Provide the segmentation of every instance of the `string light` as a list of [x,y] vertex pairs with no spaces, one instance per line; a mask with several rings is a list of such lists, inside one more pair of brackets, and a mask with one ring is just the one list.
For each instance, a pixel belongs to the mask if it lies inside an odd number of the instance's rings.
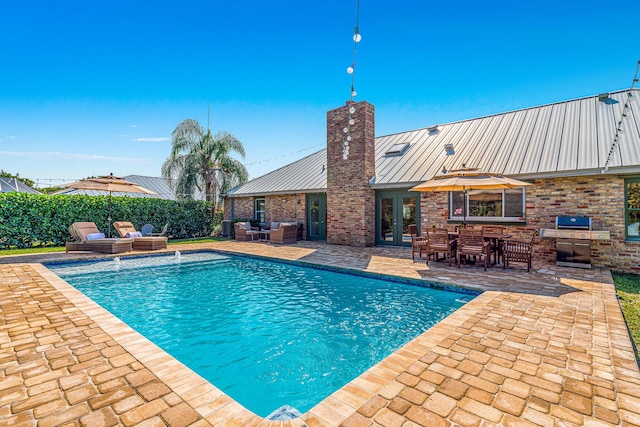
[[640,67],[640,59],[637,64],[636,71],[629,90],[626,92],[627,97],[623,107],[623,111],[620,119],[617,123],[616,130],[606,161],[601,173],[605,174],[608,170],[614,154],[619,144],[620,136],[624,133],[623,126],[623,120],[629,120],[631,114],[630,107],[631,103],[637,98],[633,93],[634,85],[639,81],[638,74]]
[[353,55],[353,63],[347,68],[347,72],[351,77],[351,87],[350,98],[348,103],[349,109],[349,118],[347,127],[344,128],[345,138],[343,145],[343,160],[347,160],[349,153],[349,145],[352,139],[351,134],[351,126],[356,125],[353,116],[356,110],[355,107],[354,99],[357,95],[355,88],[355,78],[356,60],[357,44],[361,41],[362,37],[359,31],[359,26],[360,0],[358,0],[357,7],[356,21],[353,39],[354,44]]
[[[36,184],[37,189],[38,188],[57,187],[65,183],[69,182],[73,182],[81,180],[83,178],[34,178],[33,180]],[[249,166],[266,163],[283,158],[305,152],[306,151],[322,147],[324,145],[320,144],[305,148],[285,154],[261,160],[248,163],[243,163],[244,166]],[[193,175],[200,175],[200,172],[198,172]],[[60,184],[53,183],[55,181],[60,182]]]

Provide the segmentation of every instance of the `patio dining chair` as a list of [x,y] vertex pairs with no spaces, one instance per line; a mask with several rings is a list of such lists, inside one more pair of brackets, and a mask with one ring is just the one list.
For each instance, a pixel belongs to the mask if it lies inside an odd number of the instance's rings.
[[[417,252],[421,258],[423,253],[427,254],[427,238],[418,234],[418,230],[416,224],[412,224],[407,226],[411,235],[412,249],[412,260],[415,261],[415,253]],[[428,263],[428,254],[427,256],[427,265]]]
[[434,255],[434,261],[438,262],[438,254],[442,253],[448,262],[450,268],[452,260],[456,258],[456,252],[457,242],[455,238],[450,237],[447,229],[434,229],[432,230],[427,230],[427,237],[428,241],[427,246],[427,254],[426,258],[427,266],[430,255]]
[[[498,263],[502,257],[502,243],[497,239],[490,239],[491,247],[491,251],[494,255],[494,264]],[[485,233],[505,234],[505,227],[501,226],[487,225],[489,226],[483,226],[482,229]]]
[[532,258],[534,242],[540,230],[536,229],[532,234],[530,239],[528,240],[508,239],[503,242],[503,269],[506,269],[510,262],[521,262],[527,264],[527,271],[530,271],[532,266]]
[[490,242],[485,241],[483,230],[463,228],[459,230],[457,254],[457,264],[459,269],[461,261],[466,262],[466,256],[472,256],[477,260],[483,261],[484,269],[486,271],[491,256],[490,247]]

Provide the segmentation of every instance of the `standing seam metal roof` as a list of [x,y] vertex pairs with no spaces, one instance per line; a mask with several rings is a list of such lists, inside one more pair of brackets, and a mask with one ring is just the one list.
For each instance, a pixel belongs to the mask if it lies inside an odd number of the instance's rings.
[[[599,174],[604,167],[622,114],[629,90],[609,93],[610,101],[600,102],[598,95],[440,125],[435,133],[430,127],[376,138],[376,174],[371,183],[373,188],[406,188],[430,179],[443,169],[452,170],[466,166],[523,179]],[[234,197],[285,193],[326,191],[326,174],[323,168],[326,163],[326,149],[311,155],[251,181],[230,191],[229,196]],[[633,89],[634,101],[630,102],[628,120],[622,120],[622,134],[609,166],[608,174],[640,173],[640,90]],[[385,156],[385,152],[395,143],[410,142],[410,147],[400,156]],[[455,154],[447,157],[444,144],[453,144]]]
[[[117,192],[113,192],[111,196],[122,196],[138,198],[159,198],[169,200],[175,200],[175,196],[168,183],[164,178],[135,175],[129,175],[122,178],[153,191],[158,194],[150,194]],[[71,190],[57,192],[56,194],[67,194],[65,195],[80,194],[93,196],[102,195],[108,195],[109,193],[105,191],[89,190]]]
[[20,192],[32,194],[41,194],[40,192],[30,187],[25,184],[18,178],[12,178],[0,177],[0,193],[16,192]]

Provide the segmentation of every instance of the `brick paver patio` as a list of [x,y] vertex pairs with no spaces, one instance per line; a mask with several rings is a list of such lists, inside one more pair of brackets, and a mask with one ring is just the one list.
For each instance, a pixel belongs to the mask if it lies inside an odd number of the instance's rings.
[[170,246],[169,250],[212,249],[338,266],[481,289],[484,293],[317,405],[300,419],[289,422],[271,422],[255,416],[43,267],[39,262],[54,259],[75,259],[86,255],[61,253],[0,258],[0,425],[21,426],[208,426],[403,426],[640,426],[640,374],[608,270],[563,268],[552,265],[535,265],[531,274],[518,265],[508,269],[492,268],[485,273],[480,267],[447,268],[446,263],[411,262],[409,248],[354,248],[307,242],[284,246],[249,242],[224,241],[211,244]]

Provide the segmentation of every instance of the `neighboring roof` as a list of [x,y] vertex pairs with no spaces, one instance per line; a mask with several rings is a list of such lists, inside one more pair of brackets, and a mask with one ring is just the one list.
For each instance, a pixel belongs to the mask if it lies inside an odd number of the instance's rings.
[[[372,188],[405,188],[419,184],[440,173],[444,166],[448,170],[470,167],[523,179],[601,174],[616,133],[617,124],[621,119],[629,89],[610,93],[605,103],[598,95],[446,124],[376,138],[376,175],[371,181]],[[326,190],[326,174],[322,174],[323,182],[314,181],[311,188],[308,176],[300,171],[319,171],[326,163],[326,149],[267,174],[229,192],[231,197],[257,195],[302,192],[307,186],[316,192]],[[608,174],[640,173],[640,91],[633,89],[634,100],[629,105],[628,120],[623,120],[619,143],[609,164]],[[394,144],[410,143],[402,155],[384,156]],[[447,157],[447,151],[452,149],[454,154]]]
[[[116,192],[112,193],[112,196],[142,197],[151,198],[160,198],[170,200],[175,200],[175,196],[166,180],[164,178],[156,177],[151,177],[135,175],[123,176],[126,181],[132,182],[157,193],[156,195],[150,194]],[[57,192],[56,194],[63,194],[70,195],[74,194],[97,195],[108,195],[109,192],[92,190],[71,190]]]
[[10,178],[0,177],[0,193],[15,192],[22,192],[32,194],[41,194],[40,192],[30,187],[25,184],[18,178]]
[[326,191],[327,182],[326,173],[326,149],[322,150],[251,181],[230,191],[227,195],[235,197],[247,195],[284,194],[322,192]]

